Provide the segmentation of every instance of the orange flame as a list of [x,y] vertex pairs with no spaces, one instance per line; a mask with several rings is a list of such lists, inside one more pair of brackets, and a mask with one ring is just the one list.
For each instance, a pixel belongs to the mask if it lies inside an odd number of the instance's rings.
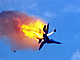
[[13,17],[14,20],[18,20],[18,24],[19,22],[18,27],[20,27],[20,31],[24,33],[24,35],[30,38],[36,39],[38,41],[37,37],[38,38],[43,38],[43,32],[44,34],[43,29],[45,23],[44,23],[39,19],[34,22],[32,22],[28,25],[24,24],[21,23],[19,18],[16,19]]

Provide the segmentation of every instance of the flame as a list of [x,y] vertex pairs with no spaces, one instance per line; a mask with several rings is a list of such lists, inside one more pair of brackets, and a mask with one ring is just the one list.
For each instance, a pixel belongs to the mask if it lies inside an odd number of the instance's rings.
[[16,19],[13,17],[14,20],[18,20],[18,24],[19,22],[18,26],[20,29],[20,31],[24,33],[24,35],[30,38],[32,38],[38,41],[39,41],[38,38],[43,38],[43,32],[44,34],[43,28],[45,23],[44,23],[39,19],[35,21],[30,23],[31,24],[26,25],[28,24],[23,24],[21,23],[19,18],[16,18]]
[[38,18],[34,16],[30,16],[27,14],[22,13],[24,12],[16,11],[4,11],[0,12],[0,43],[1,41],[5,43],[5,45],[10,45],[10,50],[12,51],[17,50],[15,51],[20,50],[26,50],[26,49],[30,51],[35,51],[39,49],[40,44],[38,42],[39,38],[43,38],[43,30],[45,23],[44,24],[45,19],[44,22],[42,19],[38,19]]

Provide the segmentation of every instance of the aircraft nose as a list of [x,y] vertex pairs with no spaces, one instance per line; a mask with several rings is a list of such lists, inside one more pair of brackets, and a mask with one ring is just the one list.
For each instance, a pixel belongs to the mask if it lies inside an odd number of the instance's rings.
[[54,29],[54,32],[56,32],[56,29]]

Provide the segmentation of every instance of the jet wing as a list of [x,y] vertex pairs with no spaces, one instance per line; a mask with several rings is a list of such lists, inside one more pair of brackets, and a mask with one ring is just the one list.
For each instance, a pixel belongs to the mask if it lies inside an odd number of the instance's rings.
[[43,41],[40,46],[39,49],[40,50],[43,46],[45,43],[45,41]]
[[48,44],[51,43],[61,44],[63,44],[59,42],[52,39],[51,39],[47,42]]

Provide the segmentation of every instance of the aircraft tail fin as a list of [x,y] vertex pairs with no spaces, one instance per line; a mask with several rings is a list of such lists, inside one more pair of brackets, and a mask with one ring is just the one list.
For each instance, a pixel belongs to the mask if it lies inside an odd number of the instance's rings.
[[45,33],[46,29],[46,25],[45,24],[43,30]]
[[48,34],[49,26],[49,22],[47,25],[46,34]]
[[47,28],[45,24],[43,30],[45,33],[46,34],[48,34],[49,26],[49,22],[47,25]]

